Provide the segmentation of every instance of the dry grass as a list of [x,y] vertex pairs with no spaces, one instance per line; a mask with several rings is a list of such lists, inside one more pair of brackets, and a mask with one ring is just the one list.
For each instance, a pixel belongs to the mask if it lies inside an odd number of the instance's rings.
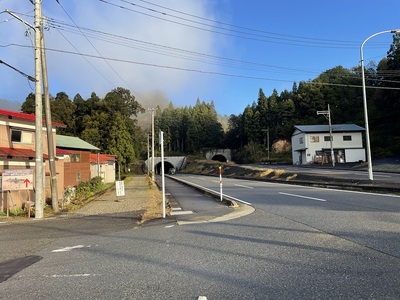
[[270,175],[270,174],[274,172],[274,170],[272,169],[268,169],[264,171],[262,171],[259,175],[259,177],[266,177]]
[[271,178],[276,179],[277,179],[281,177],[285,172],[286,171],[278,169],[274,171],[274,173],[275,175]]
[[[146,203],[145,208],[145,212],[141,215],[141,219],[140,224],[142,224],[145,222],[153,219],[162,218],[162,193],[159,189],[157,185],[149,179],[149,188],[147,192]],[[166,213],[168,213],[168,206],[166,209]]]
[[297,175],[298,174],[294,174],[290,176],[288,176],[286,180],[289,181],[295,179],[296,179]]

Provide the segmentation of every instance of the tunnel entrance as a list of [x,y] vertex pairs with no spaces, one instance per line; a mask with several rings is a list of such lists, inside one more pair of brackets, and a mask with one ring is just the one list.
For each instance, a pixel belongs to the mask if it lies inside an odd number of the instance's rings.
[[218,154],[212,157],[213,162],[214,161],[225,162],[227,162],[227,161],[226,157],[220,154]]
[[[168,161],[164,161],[164,170],[165,174],[168,174],[170,170],[171,169],[176,167],[169,162]],[[161,174],[161,169],[162,163],[160,162],[155,165],[155,173],[157,174]]]

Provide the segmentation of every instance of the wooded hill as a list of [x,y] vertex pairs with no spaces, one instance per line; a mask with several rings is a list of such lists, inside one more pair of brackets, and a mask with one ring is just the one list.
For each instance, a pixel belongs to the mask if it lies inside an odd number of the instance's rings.
[[[324,72],[313,80],[294,83],[291,91],[284,90],[279,94],[275,89],[270,96],[266,96],[260,87],[258,94],[258,100],[245,108],[242,114],[229,116],[228,129],[224,132],[213,103],[206,103],[198,99],[194,107],[175,107],[172,103],[165,109],[158,108],[155,114],[155,136],[157,140],[159,129],[164,131],[166,154],[191,154],[198,153],[205,148],[225,148],[238,149],[236,159],[240,162],[258,161],[265,154],[266,144],[266,134],[268,130],[270,145],[276,140],[290,140],[293,125],[326,124],[327,120],[315,112],[326,109],[330,104],[332,124],[351,123],[364,126],[361,68],[355,67],[348,69],[339,66]],[[51,98],[51,108],[53,120],[67,125],[67,129],[60,129],[58,133],[77,136],[99,148],[106,153],[117,154],[121,163],[126,166],[141,158],[146,159],[149,127],[140,128],[137,123],[137,115],[146,112],[128,89],[118,88],[108,93],[103,99],[93,93],[86,101],[78,94],[71,100],[63,91]],[[370,62],[365,69],[371,144],[373,157],[400,155],[400,56],[400,35],[395,35],[386,57],[377,64]],[[30,93],[20,109],[26,113],[34,113],[34,95]]]

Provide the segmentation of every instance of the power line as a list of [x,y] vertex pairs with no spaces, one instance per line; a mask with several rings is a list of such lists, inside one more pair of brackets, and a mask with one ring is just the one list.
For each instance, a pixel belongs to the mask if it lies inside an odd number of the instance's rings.
[[[272,68],[278,70],[285,71],[286,75],[291,73],[286,71],[297,72],[292,74],[298,74],[299,72],[309,74],[319,74],[318,72],[293,68],[289,68],[285,67],[259,63],[211,55],[177,48],[125,37],[96,30],[85,28],[79,28],[84,31],[87,31],[87,35],[92,38],[128,47],[130,47],[145,51],[173,57],[176,57],[188,60],[197,61],[209,64],[214,64],[231,67],[259,71],[267,71],[263,68]],[[71,25],[52,19],[51,20],[51,27],[68,31],[69,32],[76,33],[68,29]],[[129,43],[133,42],[135,46],[133,46]],[[352,78],[358,78],[355,74]],[[378,80],[382,82],[386,80]],[[200,57],[198,58],[192,58],[194,57]]]
[[12,66],[1,60],[0,59],[0,64],[3,64],[19,73],[25,77],[29,80],[34,82],[38,81],[35,78],[29,75],[27,75],[27,74]]
[[[228,26],[233,28],[237,28],[249,31],[259,32],[260,33],[279,36],[292,38],[309,40],[318,41],[328,42],[341,43],[346,43],[353,44],[357,42],[347,41],[343,41],[328,39],[322,39],[309,37],[290,35],[272,32],[267,31],[243,26],[240,26],[228,23],[202,17],[177,10],[173,9],[147,1],[143,0],[138,1],[143,2],[151,5],[157,7],[170,11],[191,17],[209,22],[223,25]],[[121,0],[122,2],[131,3],[133,3],[125,0]]]
[[[141,65],[158,68],[189,72],[199,73],[203,74],[216,75],[227,77],[231,77],[248,79],[268,81],[283,82],[297,82],[294,80],[280,79],[263,77],[251,76],[236,74],[232,74],[220,72],[207,71],[195,69],[191,69],[171,66],[149,63],[121,59],[104,57],[88,54],[83,54],[70,51],[50,48],[46,48],[47,51],[76,55],[84,55],[88,57],[93,58],[112,61],[132,64]],[[321,85],[347,87],[361,88],[361,85],[345,84],[339,84],[331,83],[316,81],[305,81],[310,84]],[[392,87],[371,86],[367,86],[367,88],[374,89],[381,89],[400,90],[400,88]],[[29,46],[13,44],[12,45],[20,47],[31,47]]]
[[[59,0],[56,0],[56,1],[60,6],[65,13],[69,18],[75,25],[76,27],[86,39],[99,55],[102,57],[102,55],[99,51],[94,45],[80,29],[79,27],[66,10],[62,5]],[[107,60],[103,59],[106,63],[112,70],[121,80],[121,81],[125,83],[125,85],[131,88],[130,86],[119,74],[109,63]],[[131,89],[132,91],[134,90],[132,89]]]
[[[149,11],[150,13],[140,11],[105,0],[97,0],[111,6],[112,6],[164,21],[192,28],[224,35],[234,37],[263,42],[282,44],[293,46],[298,46],[324,48],[359,48],[358,42],[335,40],[321,39],[275,33],[271,32],[234,25],[218,21],[211,20],[206,18],[200,17],[175,10],[146,1],[141,1],[149,4],[184,15],[211,22],[211,24],[204,23],[170,14],[166,12],[140,5],[130,1],[122,0],[121,1],[130,5],[146,11]],[[167,17],[179,20],[179,22],[171,20],[165,17]],[[219,24],[227,27],[216,26],[215,24]],[[158,17],[152,14],[162,15]],[[186,23],[196,24],[194,25],[190,25]],[[198,27],[198,25],[202,26],[204,27]]]
[[[177,48],[130,38],[87,28],[80,27],[80,31],[86,31],[86,35],[92,38],[112,43],[145,51],[150,51],[154,53],[186,59],[188,60],[199,61],[211,64],[221,61],[225,61],[234,65],[232,66],[244,65],[248,65],[252,67],[273,68],[273,69],[314,74],[318,72],[299,69],[260,63],[212,55],[189,50]],[[67,31],[71,33],[78,33],[70,29],[71,25],[54,19],[49,19],[48,26],[61,30]],[[203,59],[208,59],[211,61],[204,61]],[[191,58],[193,57],[201,57],[199,58]]]
[[81,56],[85,59],[87,63],[91,65],[94,70],[101,75],[104,79],[110,83],[110,85],[115,87],[115,85],[98,69],[88,60],[86,56],[82,55],[82,53],[66,38],[59,30],[59,33],[77,52],[81,54]]
[[[200,24],[207,28],[204,28],[193,25],[186,24],[181,22],[170,20],[163,17],[159,17],[143,12],[120,5],[115,4],[105,0],[97,0],[104,3],[115,7],[133,12],[153,18],[179,25],[203,31],[215,33],[227,36],[240,38],[249,40],[279,44],[294,46],[312,47],[321,48],[356,48],[355,44],[352,46],[338,41],[334,43],[320,42],[318,43],[305,40],[304,41],[300,40],[285,38],[272,37],[263,35],[243,32],[232,30],[226,28],[218,27],[206,24]],[[164,16],[168,16],[182,20],[183,18],[178,17],[169,15],[168,14],[150,9],[147,9],[153,13],[156,12]],[[186,19],[184,20],[193,23],[197,24],[200,23]],[[208,28],[215,28],[213,29],[206,29]]]

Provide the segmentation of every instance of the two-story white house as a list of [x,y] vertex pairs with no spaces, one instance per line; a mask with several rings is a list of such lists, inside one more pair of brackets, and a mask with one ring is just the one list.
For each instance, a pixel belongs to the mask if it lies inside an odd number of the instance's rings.
[[[329,125],[295,125],[293,131],[291,140],[292,144],[292,154],[293,164],[327,163],[331,163],[331,138]],[[363,144],[363,136],[364,128],[354,124],[337,124],[331,126],[332,136],[332,146],[336,163],[346,163],[357,162],[366,160],[366,153]]]

